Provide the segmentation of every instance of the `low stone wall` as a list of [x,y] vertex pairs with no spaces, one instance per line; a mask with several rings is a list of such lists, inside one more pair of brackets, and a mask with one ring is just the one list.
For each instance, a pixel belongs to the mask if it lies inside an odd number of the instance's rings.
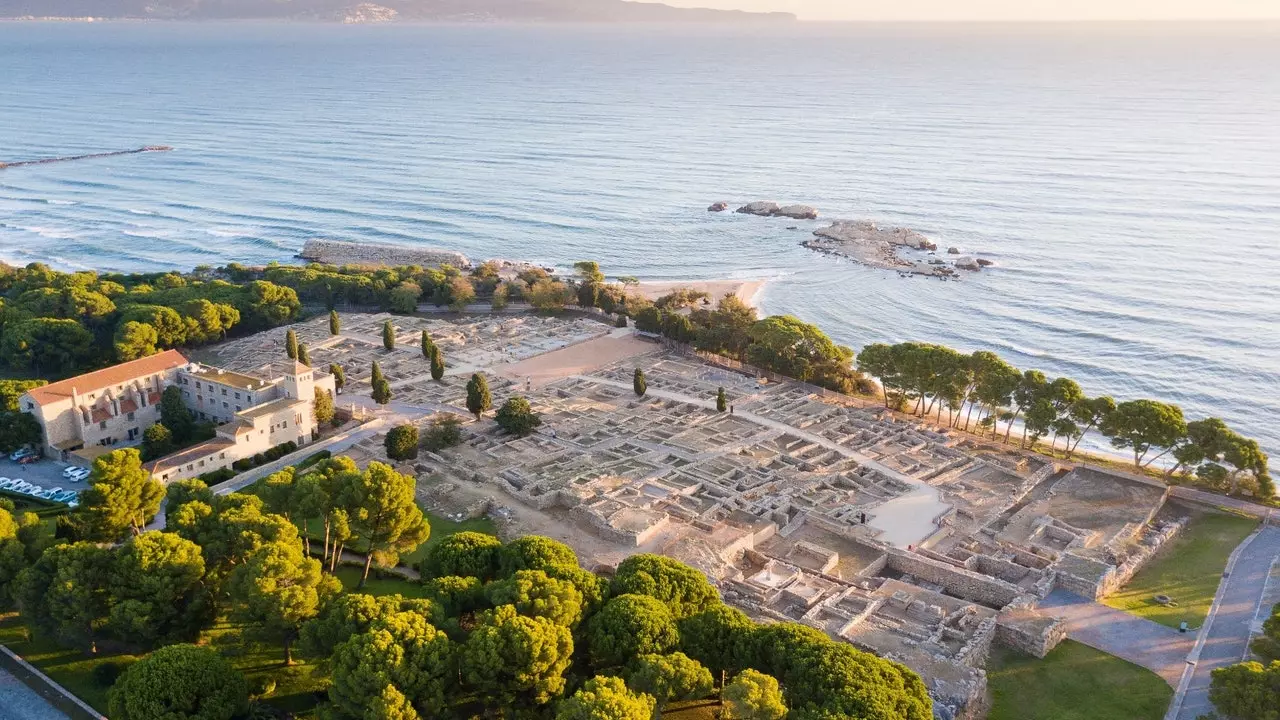
[[445,250],[392,245],[357,243],[328,240],[308,240],[298,254],[300,258],[315,262],[338,265],[370,265],[401,266],[412,265],[436,267],[445,263],[460,268],[470,267],[470,260],[461,253]]
[[1067,627],[1063,620],[1029,608],[1018,608],[1002,612],[997,618],[995,641],[1001,645],[1042,659],[1059,644],[1067,635]]
[[888,554],[887,567],[901,573],[911,575],[926,582],[942,586],[949,594],[994,608],[1001,608],[1010,603],[1021,594],[1018,587],[1006,582],[926,558],[914,553],[892,549]]

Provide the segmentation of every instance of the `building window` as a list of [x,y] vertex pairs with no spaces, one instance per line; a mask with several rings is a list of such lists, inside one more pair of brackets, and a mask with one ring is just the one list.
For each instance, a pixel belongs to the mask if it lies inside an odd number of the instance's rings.
[[221,395],[223,396],[227,396],[228,392],[227,389],[223,388],[221,391]]
[[135,413],[130,411],[127,415],[127,421],[131,421],[135,420]]
[[198,462],[198,466],[200,467],[204,467],[205,463],[205,462],[203,459]]
[[193,466],[192,464],[188,464],[187,469],[189,471],[193,470]]
[[105,430],[107,426],[107,422],[106,421],[102,421],[99,423],[99,427],[101,430]]
[[237,392],[233,395],[236,400],[240,400],[241,398],[241,393]]
[[225,452],[223,452],[219,454],[219,459],[225,459]]
[[235,411],[239,413],[242,409],[240,405],[236,405],[235,407]]
[[223,400],[222,405],[224,409],[229,407],[227,402]]

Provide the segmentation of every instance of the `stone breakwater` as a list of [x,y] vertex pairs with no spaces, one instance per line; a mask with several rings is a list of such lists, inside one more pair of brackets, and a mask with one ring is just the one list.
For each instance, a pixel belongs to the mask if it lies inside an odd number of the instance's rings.
[[445,264],[460,268],[471,267],[471,261],[464,255],[455,251],[394,245],[358,243],[327,240],[308,240],[297,256],[308,261],[338,265],[395,266],[415,265],[436,267]]

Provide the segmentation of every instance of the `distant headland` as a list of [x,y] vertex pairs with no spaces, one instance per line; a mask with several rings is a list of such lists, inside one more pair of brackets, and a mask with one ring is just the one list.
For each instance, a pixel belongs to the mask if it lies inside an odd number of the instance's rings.
[[240,20],[259,19],[316,21],[350,23],[421,22],[586,22],[613,23],[642,22],[700,22],[723,23],[794,22],[798,18],[790,13],[763,13],[675,7],[659,3],[618,0],[382,0],[378,2],[352,2],[348,0],[295,0],[286,4],[266,0],[156,0],[149,2],[138,0],[0,0],[0,19],[49,20],[147,19],[158,20]]

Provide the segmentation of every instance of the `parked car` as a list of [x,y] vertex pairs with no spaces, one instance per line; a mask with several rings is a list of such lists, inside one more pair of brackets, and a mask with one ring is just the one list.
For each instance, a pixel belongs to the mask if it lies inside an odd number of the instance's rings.
[[25,447],[17,450],[10,454],[9,459],[15,462],[19,462],[22,458],[34,455],[34,451],[30,447]]
[[36,463],[40,460],[40,456],[33,454],[21,456],[17,461],[18,463],[23,465]]
[[7,490],[11,488],[17,481],[13,479],[5,477],[0,477],[0,490]]
[[71,465],[62,470],[62,475],[65,477],[69,477],[74,474],[77,470],[82,469],[79,466]]
[[74,472],[64,472],[64,476],[71,482],[79,482],[85,480],[90,476],[90,472],[88,469],[81,467],[76,467],[68,469]]

